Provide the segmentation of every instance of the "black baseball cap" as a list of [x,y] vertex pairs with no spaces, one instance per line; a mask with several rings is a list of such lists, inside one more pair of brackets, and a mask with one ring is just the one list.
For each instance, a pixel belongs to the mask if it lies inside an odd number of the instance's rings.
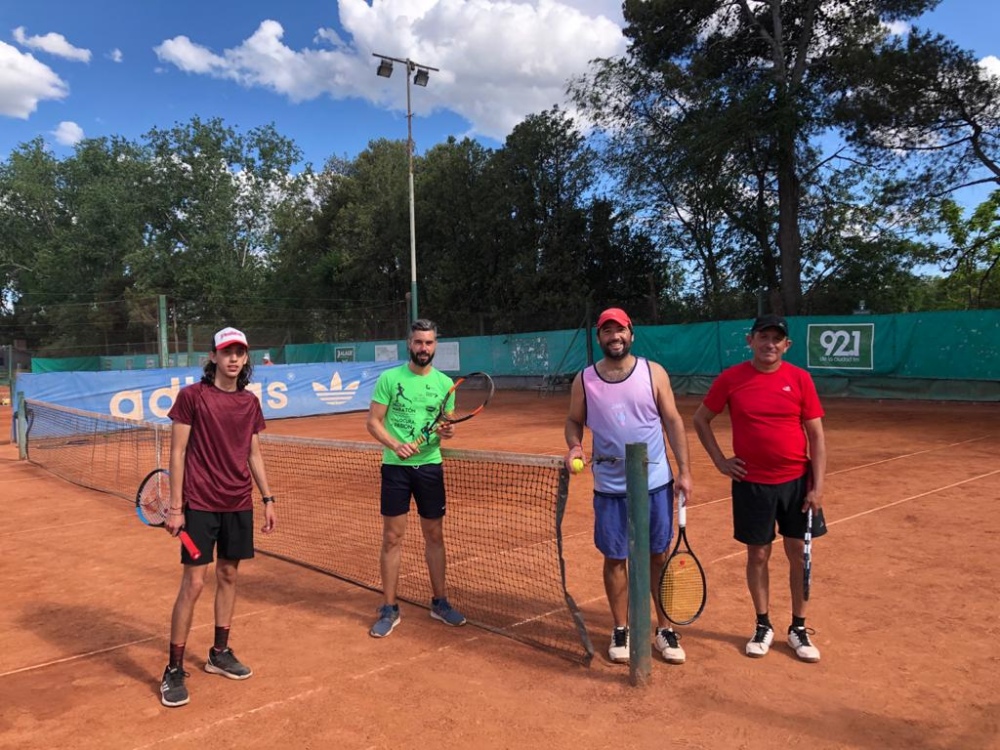
[[776,314],[767,314],[756,318],[752,326],[751,333],[753,333],[770,328],[774,328],[778,330],[787,337],[788,335],[788,327],[785,318]]

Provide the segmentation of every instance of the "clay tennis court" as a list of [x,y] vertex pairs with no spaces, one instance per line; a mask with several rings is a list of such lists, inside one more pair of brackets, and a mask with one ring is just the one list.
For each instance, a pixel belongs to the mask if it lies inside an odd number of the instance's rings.
[[[689,538],[708,575],[709,597],[704,616],[682,631],[688,664],[670,667],[654,654],[652,681],[643,689],[629,686],[628,668],[606,661],[611,623],[603,593],[600,558],[592,543],[589,474],[573,478],[564,532],[569,591],[581,607],[597,653],[589,667],[473,627],[447,629],[418,607],[402,604],[402,623],[387,640],[367,636],[380,595],[263,555],[244,565],[231,645],[256,674],[240,683],[203,672],[213,626],[211,589],[200,600],[188,646],[190,705],[174,710],[160,706],[158,688],[166,657],[169,617],[180,574],[174,541],[140,525],[127,501],[76,487],[18,459],[16,445],[0,444],[3,522],[0,526],[0,644],[0,747],[5,748],[458,748],[924,748],[960,750],[1000,747],[1000,637],[994,572],[1000,528],[995,508],[1000,489],[1000,405],[825,400],[829,469],[825,501],[830,534],[814,543],[814,591],[809,617],[823,661],[801,664],[779,637],[766,659],[750,660],[742,651],[754,623],[743,579],[744,553],[731,536],[728,481],[712,468],[690,425],[698,399],[685,396],[678,403],[687,420],[696,484],[689,512]],[[454,447],[556,455],[563,453],[562,428],[568,397],[501,391],[485,413],[459,428]],[[363,414],[270,422],[271,433],[366,440]],[[772,619],[780,637],[789,621],[786,565],[779,545],[772,559]],[[729,436],[724,414],[714,422],[721,440]],[[6,440],[9,407],[0,410]],[[376,498],[359,498],[377,514]]]

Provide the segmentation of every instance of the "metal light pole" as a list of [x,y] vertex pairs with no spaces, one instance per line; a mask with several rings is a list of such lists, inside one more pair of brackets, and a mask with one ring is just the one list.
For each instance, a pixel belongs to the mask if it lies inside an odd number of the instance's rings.
[[407,58],[402,59],[376,53],[372,55],[381,59],[376,74],[387,78],[391,76],[394,62],[406,65],[407,142],[408,160],[409,220],[410,236],[410,260],[411,272],[410,305],[411,323],[418,318],[417,272],[415,222],[414,169],[414,144],[412,136],[412,117],[410,79],[410,74],[413,73],[413,84],[426,87],[429,77],[429,71],[439,71],[435,67],[419,64]]

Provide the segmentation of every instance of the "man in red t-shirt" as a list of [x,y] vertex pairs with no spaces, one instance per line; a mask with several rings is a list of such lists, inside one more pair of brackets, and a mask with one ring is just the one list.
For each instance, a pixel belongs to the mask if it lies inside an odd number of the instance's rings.
[[[775,634],[769,618],[769,561],[777,523],[789,563],[793,617],[788,632],[788,643],[802,661],[819,662],[820,652],[811,642],[805,625],[806,605],[803,594],[803,561],[807,511],[813,510],[812,536],[817,537],[827,533],[822,511],[822,495],[826,466],[826,454],[822,419],[824,413],[809,372],[781,360],[791,345],[786,319],[777,315],[764,315],[756,319],[746,340],[752,352],[752,360],[727,368],[717,377],[692,420],[699,438],[718,470],[732,479],[732,502],[735,539],[747,545],[747,583],[757,614],[756,631],[746,646],[747,656],[761,657],[767,654]],[[733,456],[727,458],[713,432],[711,421],[728,406],[731,417]]]
[[252,374],[245,334],[232,327],[215,333],[212,350],[201,381],[182,389],[168,415],[172,419],[170,466],[171,482],[170,509],[166,527],[175,537],[184,527],[202,554],[196,562],[182,547],[183,576],[172,614],[169,659],[161,684],[161,703],[172,708],[189,702],[183,663],[186,642],[191,627],[195,605],[205,585],[207,567],[216,551],[215,639],[205,664],[205,671],[238,680],[249,678],[253,671],[238,660],[227,642],[235,605],[239,561],[254,557],[252,490],[251,478],[256,483],[264,502],[264,534],[275,528],[274,496],[270,494],[258,434],[265,426],[260,401],[247,387]]

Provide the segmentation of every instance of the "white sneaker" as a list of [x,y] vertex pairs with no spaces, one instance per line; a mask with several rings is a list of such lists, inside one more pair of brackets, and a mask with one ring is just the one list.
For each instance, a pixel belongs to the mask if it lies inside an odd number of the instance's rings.
[[628,663],[630,655],[629,638],[629,634],[627,626],[614,629],[610,646],[608,651],[609,659],[615,663]]
[[667,663],[674,664],[683,664],[686,660],[686,653],[679,643],[679,634],[668,628],[656,628],[655,648],[660,652]]
[[809,638],[810,634],[815,632],[811,629],[790,627],[788,633],[788,644],[795,651],[798,658],[806,662],[812,663],[820,661],[820,653],[817,647],[812,644]]
[[772,627],[758,623],[753,637],[747,642],[745,650],[748,657],[759,658],[765,656],[768,652],[773,641],[774,633]]

